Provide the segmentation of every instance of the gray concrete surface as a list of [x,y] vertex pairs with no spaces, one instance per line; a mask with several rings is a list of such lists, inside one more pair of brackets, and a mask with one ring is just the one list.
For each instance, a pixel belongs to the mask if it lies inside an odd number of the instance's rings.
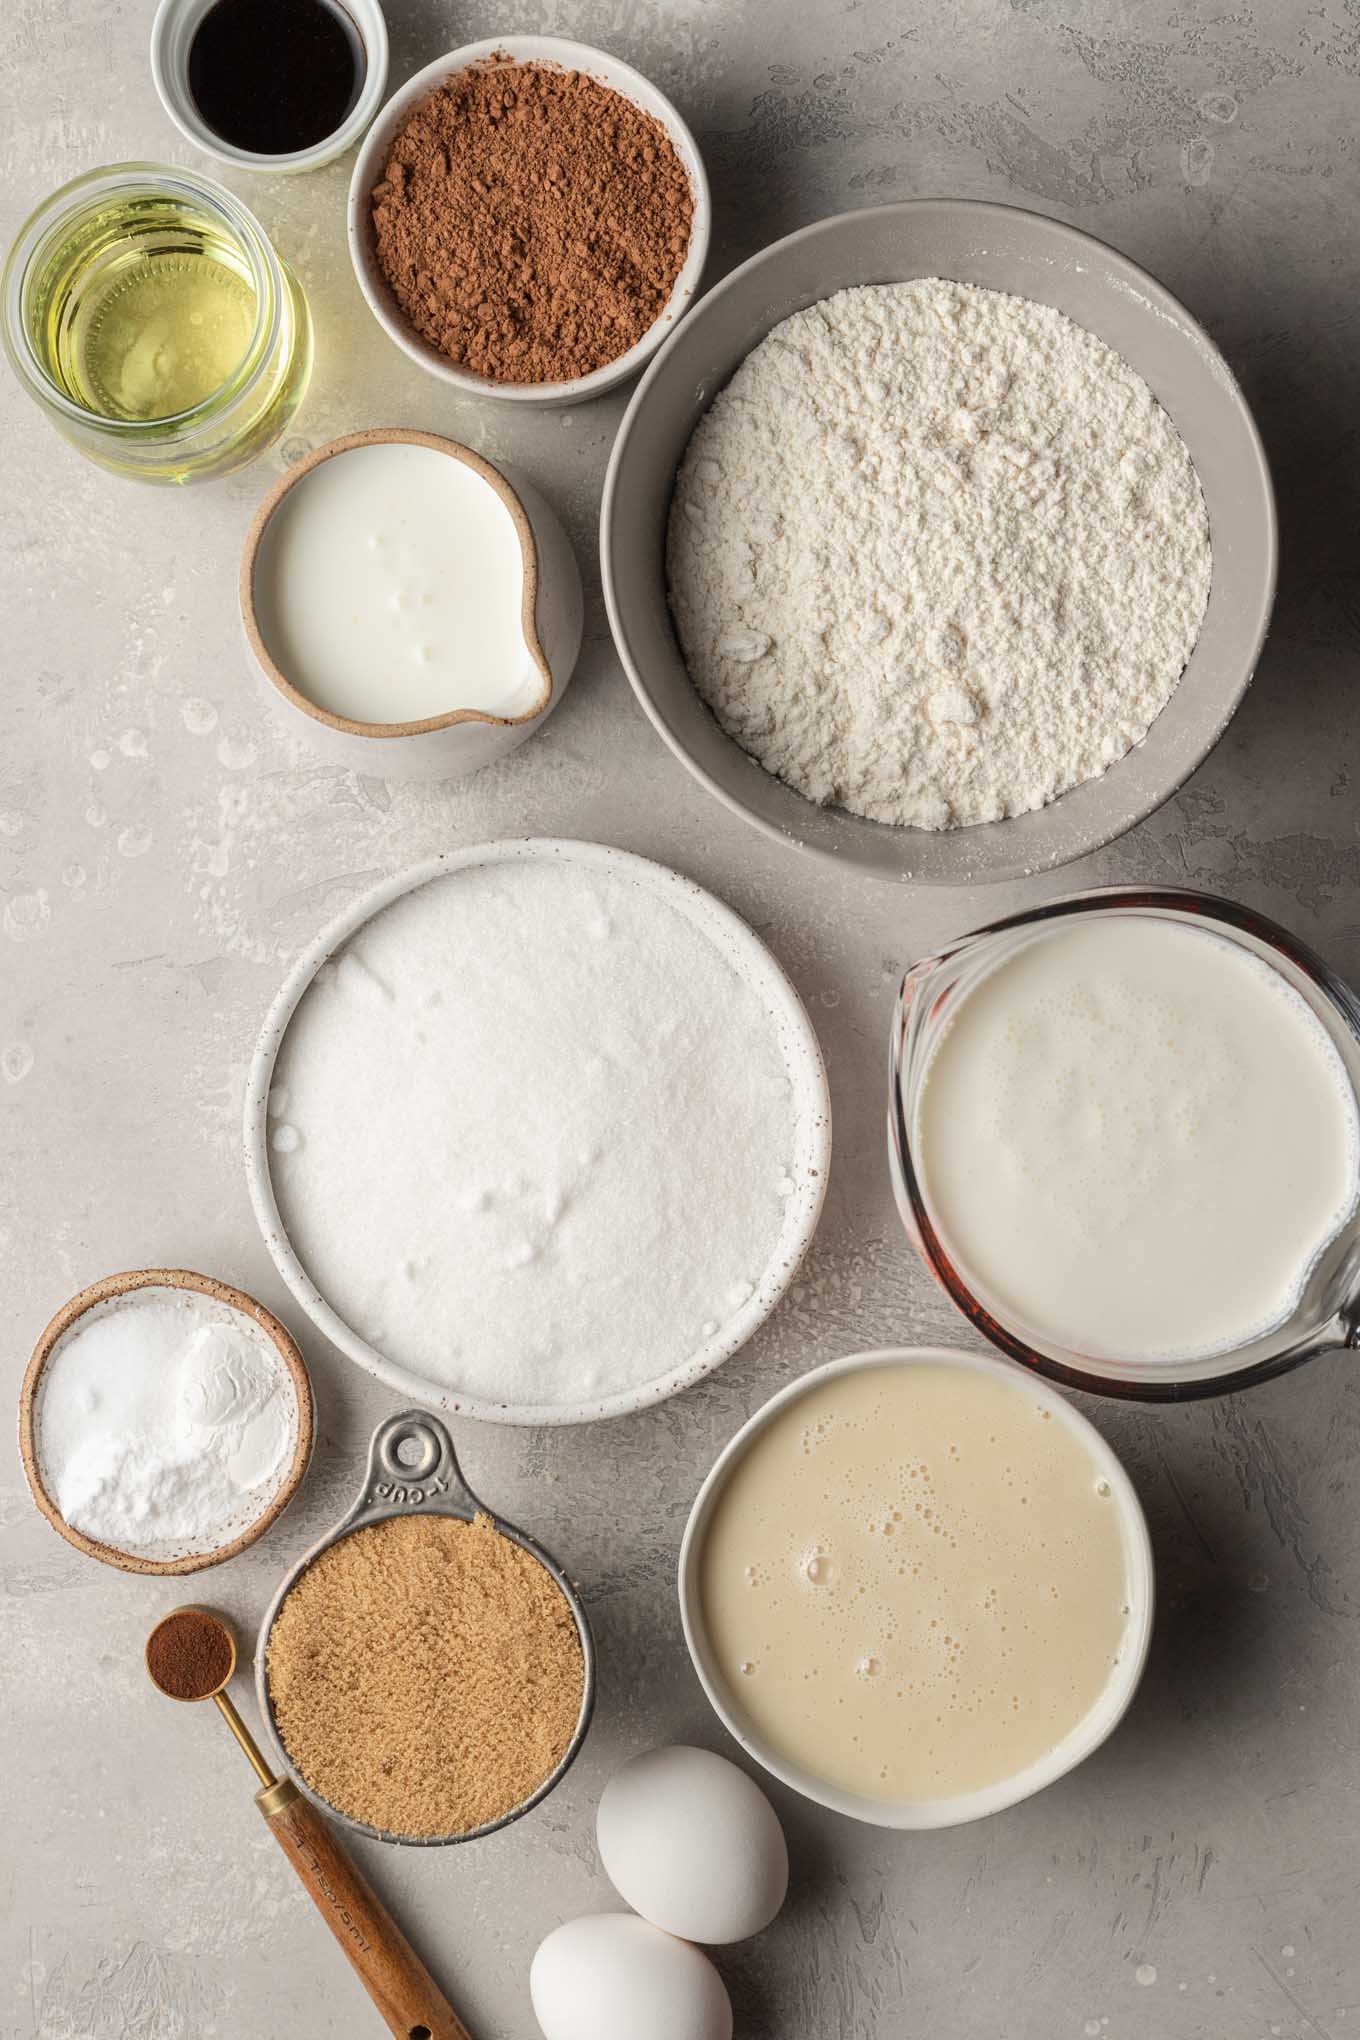
[[[881,1128],[885,1025],[898,967],[944,935],[1023,899],[1111,879],[1180,880],[1222,889],[1282,918],[1360,981],[1353,756],[1360,733],[1355,222],[1360,204],[1360,22],[1354,1],[974,0],[548,0],[536,15],[393,0],[394,83],[447,46],[519,27],[581,35],[637,63],[676,97],[698,130],[716,188],[718,270],[797,223],[868,201],[941,191],[1006,199],[1076,221],[1148,264],[1205,320],[1246,382],[1276,463],[1285,532],[1283,596],[1261,674],[1223,744],[1180,798],[1108,853],[1030,886],[918,896],[828,874],[755,836],[703,797],[642,723],[608,645],[592,551],[598,489],[622,398],[564,414],[508,413],[449,397],[392,349],[363,309],[343,252],[344,166],[296,182],[236,180],[303,274],[319,323],[319,372],[284,449],[232,483],[174,495],[116,482],[87,467],[0,377],[4,599],[0,705],[0,1231],[7,1394],[46,1315],[84,1281],[123,1265],[185,1262],[286,1303],[252,1225],[236,1143],[241,1076],[261,1015],[287,961],[325,917],[380,874],[449,843],[529,828],[597,837],[663,859],[711,886],[761,930],[801,987],[830,1059],[838,1145],[825,1224],[797,1290],[764,1333],[707,1385],[635,1421],[540,1436],[468,1426],[460,1437],[471,1479],[577,1569],[599,1630],[599,1718],[575,1773],[539,1815],[467,1851],[363,1856],[480,2038],[529,2035],[528,1958],[552,1924],[611,1901],[592,1849],[593,1803],[617,1759],[662,1738],[723,1744],[685,1659],[670,1581],[681,1524],[697,1481],[737,1422],[791,1374],[854,1347],[959,1334],[903,1243],[889,1201]],[[1097,1407],[1149,1507],[1164,1594],[1151,1668],[1132,1718],[1088,1767],[1030,1804],[979,1826],[915,1839],[861,1830],[776,1792],[796,1863],[789,1907],[766,1936],[721,1956],[744,2039],[1340,2040],[1360,2022],[1354,1843],[1360,1820],[1360,1388],[1344,1357],[1242,1398],[1174,1412]],[[37,1518],[6,1444],[0,1572],[6,1831],[1,1851],[0,2033],[44,2040],[367,2035],[377,2024],[258,1823],[242,1762],[215,1719],[156,1700],[139,1671],[144,1631],[184,1590],[116,1575],[78,1557]],[[571,523],[588,581],[588,644],[572,694],[550,728],[511,762],[462,787],[406,790],[319,769],[294,749],[248,683],[236,642],[233,569],[250,511],[283,461],[340,430],[393,421],[447,430],[534,473]],[[157,110],[145,59],[151,0],[11,0],[0,26],[0,227],[74,172],[121,157],[190,160]],[[387,1395],[311,1336],[322,1440],[303,1498],[261,1549],[196,1585],[250,1629],[281,1570],[341,1509]]]

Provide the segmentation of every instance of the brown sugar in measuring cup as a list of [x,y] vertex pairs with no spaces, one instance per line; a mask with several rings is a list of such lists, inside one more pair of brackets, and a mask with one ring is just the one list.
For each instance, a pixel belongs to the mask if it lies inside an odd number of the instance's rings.
[[[541,1563],[480,1514],[471,1522],[422,1511],[358,1529],[321,1553],[285,1598],[271,1633],[266,1667],[277,1729],[295,1767],[330,1805],[383,1830],[418,1836],[486,1828],[525,1802],[557,1767],[575,1735],[581,1708],[584,1660],[568,1601]],[[395,1632],[403,1639],[399,1654],[385,1647]]]
[[255,1658],[260,1709],[301,1790],[330,1816],[381,1840],[429,1846],[476,1838],[523,1816],[559,1782],[584,1741],[594,1701],[594,1648],[579,1595],[554,1560],[532,1538],[489,1512],[461,1476],[448,1431],[438,1419],[416,1410],[387,1420],[374,1434],[365,1484],[350,1514],[285,1578],[264,1620]]

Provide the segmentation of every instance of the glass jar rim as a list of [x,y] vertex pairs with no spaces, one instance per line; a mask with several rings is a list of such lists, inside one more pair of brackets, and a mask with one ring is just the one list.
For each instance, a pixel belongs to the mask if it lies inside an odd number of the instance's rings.
[[[0,283],[3,300],[3,341],[16,372],[37,397],[71,422],[133,440],[171,437],[220,415],[252,391],[269,366],[279,332],[285,289],[279,258],[256,216],[224,186],[190,169],[147,161],[127,161],[91,170],[57,188],[26,218],[9,249]],[[59,229],[119,189],[148,196],[185,194],[220,220],[249,262],[256,301],[253,332],[239,362],[225,382],[193,406],[157,419],[115,419],[73,401],[52,379],[34,350],[24,309],[36,258]]]

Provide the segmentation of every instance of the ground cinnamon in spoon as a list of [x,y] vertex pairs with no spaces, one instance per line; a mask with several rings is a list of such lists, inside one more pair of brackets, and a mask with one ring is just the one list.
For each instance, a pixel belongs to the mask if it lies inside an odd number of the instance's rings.
[[213,1694],[222,1687],[233,1670],[234,1654],[231,1637],[221,1621],[207,1610],[188,1606],[171,1612],[152,1631],[146,1647],[146,1664],[152,1681],[167,1696],[183,1700],[200,1700]]
[[371,201],[378,263],[403,312],[426,340],[468,372],[500,383],[553,383],[585,375],[618,358],[638,342],[663,310],[688,250],[693,211],[690,181],[663,126],[622,95],[581,72],[501,60],[460,72],[418,105],[397,136]]
[[465,1834],[521,1806],[557,1767],[576,1732],[583,1697],[584,1665],[576,1623],[564,1595],[543,1565],[481,1515],[472,1523],[418,1513],[360,1529],[322,1552],[289,1592],[271,1629],[265,1664],[275,1723],[289,1757],[307,1784],[341,1812],[388,1832],[415,1838]]

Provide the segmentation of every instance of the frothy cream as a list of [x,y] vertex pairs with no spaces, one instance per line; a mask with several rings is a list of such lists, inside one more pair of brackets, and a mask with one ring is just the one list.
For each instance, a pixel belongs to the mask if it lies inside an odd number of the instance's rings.
[[924,1361],[851,1370],[810,1389],[756,1433],[718,1494],[699,1558],[702,1618],[732,1703],[773,1750],[833,1786],[882,1801],[933,1800],[978,1791],[1015,1776],[1056,1749],[1092,1713],[1114,1676],[1130,1630],[1132,1589],[1124,1520],[1109,1480],[1075,1423],[1024,1381],[962,1363]]

